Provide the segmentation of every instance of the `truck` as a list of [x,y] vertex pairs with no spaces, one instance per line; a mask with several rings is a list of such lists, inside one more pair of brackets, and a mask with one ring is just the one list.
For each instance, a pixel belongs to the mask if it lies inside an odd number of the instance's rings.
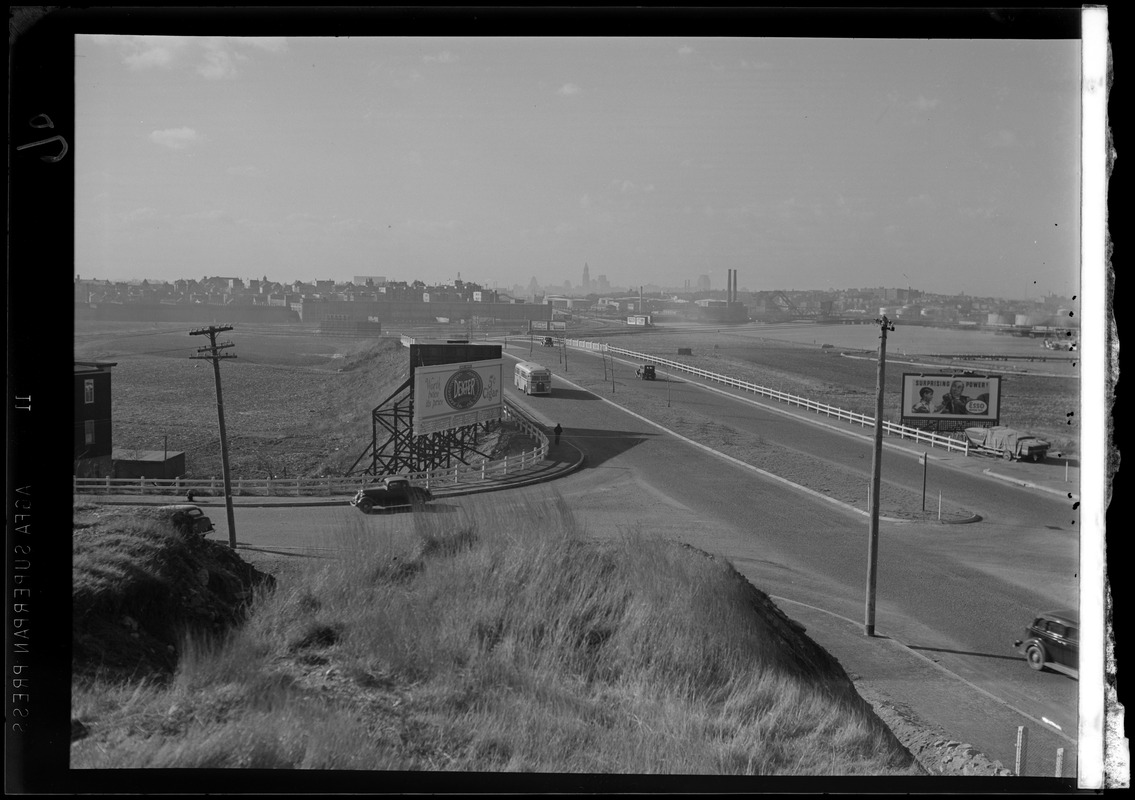
[[1021,460],[1030,459],[1035,462],[1042,460],[1050,447],[1050,443],[1036,437],[1005,426],[995,426],[991,427],[967,427],[964,432],[969,444],[980,452],[1002,457],[1006,460]]
[[402,508],[419,508],[434,499],[429,489],[413,485],[408,478],[401,476],[385,476],[380,482],[360,488],[349,503],[365,514],[371,514],[375,509],[388,510]]

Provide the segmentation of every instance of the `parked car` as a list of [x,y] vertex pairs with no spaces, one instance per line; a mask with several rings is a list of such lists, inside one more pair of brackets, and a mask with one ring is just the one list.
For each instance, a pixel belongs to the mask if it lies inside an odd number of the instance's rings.
[[156,509],[158,516],[171,522],[180,532],[197,534],[203,537],[208,533],[214,531],[215,527],[208,516],[197,505],[189,504],[180,504],[176,505],[163,506]]
[[656,380],[656,368],[654,364],[646,364],[638,367],[636,371],[636,377],[643,380]]
[[1078,678],[1079,654],[1079,620],[1077,611],[1065,610],[1040,613],[1025,630],[1025,638],[1014,641],[1014,648],[1023,655],[1031,668],[1037,671],[1049,668]]
[[434,498],[428,488],[414,486],[406,477],[386,476],[379,483],[360,488],[350,503],[364,514],[370,514],[376,509],[387,509],[420,507]]

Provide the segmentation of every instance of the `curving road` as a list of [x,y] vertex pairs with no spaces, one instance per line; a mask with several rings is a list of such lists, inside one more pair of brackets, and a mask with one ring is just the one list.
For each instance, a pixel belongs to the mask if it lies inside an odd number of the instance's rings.
[[[913,693],[933,693],[944,669],[972,684],[972,702],[952,709],[967,726],[963,736],[982,751],[1012,768],[1017,724],[1029,726],[1033,750],[1065,748],[1065,775],[1075,766],[1077,683],[1062,674],[1030,671],[1010,647],[1037,610],[1077,604],[1077,529],[1068,501],[973,474],[935,468],[935,485],[983,517],[980,523],[961,525],[883,523],[880,528],[876,629],[879,638],[898,640],[939,666],[902,687],[903,676],[891,676],[891,685]],[[587,468],[550,485],[508,490],[534,496],[556,493],[564,498],[594,536],[631,532],[670,537],[728,558],[752,583],[775,597],[790,616],[824,614],[849,630],[863,621],[868,525],[867,517],[685,441],[595,395],[559,380],[553,397],[527,398],[514,392],[512,398],[545,422],[564,425],[564,442],[587,453]],[[642,382],[616,379],[615,403],[623,393],[669,394],[671,405],[695,408],[733,430],[753,434],[848,469],[861,470],[868,485],[871,442],[691,383]],[[242,543],[289,552],[312,549],[332,555],[336,545],[332,531],[343,526],[375,528],[409,526],[408,516],[366,517],[346,508],[238,509]],[[884,480],[921,491],[923,474],[915,455],[888,448],[883,459]],[[568,380],[580,380],[605,375],[599,359],[572,352]],[[820,642],[847,665],[837,637]],[[432,513],[452,513],[461,502],[457,498],[437,505]],[[555,356],[543,355],[543,362],[564,379],[564,369]],[[958,719],[940,721],[959,737]],[[885,673],[886,652],[880,646],[878,670]]]

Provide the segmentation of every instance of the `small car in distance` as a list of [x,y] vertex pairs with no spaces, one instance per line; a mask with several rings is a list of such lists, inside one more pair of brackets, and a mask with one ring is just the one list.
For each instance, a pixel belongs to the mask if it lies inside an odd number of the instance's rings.
[[555,347],[555,342],[552,336],[543,337],[542,346],[547,347]]
[[370,514],[376,509],[413,508],[422,506],[434,498],[428,488],[413,486],[407,478],[396,476],[386,476],[379,483],[360,488],[349,503],[365,514]]
[[1014,641],[1014,649],[1023,654],[1030,668],[1040,671],[1047,668],[1067,674],[1078,679],[1079,655],[1079,620],[1077,611],[1067,610],[1041,612],[1025,630],[1025,638]]
[[215,528],[209,517],[205,515],[199,506],[191,504],[177,504],[179,505],[162,506],[157,509],[158,516],[169,521],[182,533],[190,533],[199,535],[203,537],[214,530]]
[[636,377],[642,380],[656,380],[656,366],[653,364],[645,364],[638,367],[636,371]]

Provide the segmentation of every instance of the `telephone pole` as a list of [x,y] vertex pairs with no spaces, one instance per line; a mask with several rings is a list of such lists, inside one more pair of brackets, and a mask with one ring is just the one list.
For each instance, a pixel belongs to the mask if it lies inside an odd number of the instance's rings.
[[192,330],[189,335],[208,335],[210,342],[209,346],[198,348],[198,353],[208,353],[190,357],[196,359],[210,359],[213,364],[217,402],[222,462],[223,480],[230,548],[236,549],[235,523],[233,510],[230,473],[219,364],[222,358],[235,358],[236,354],[222,353],[222,349],[235,346],[232,342],[217,342],[217,334],[234,328],[230,325],[224,325]]
[[865,635],[874,637],[875,619],[875,596],[877,577],[877,563],[879,524],[879,510],[880,500],[884,386],[887,331],[894,331],[894,326],[885,315],[875,321],[881,325],[881,335],[878,362],[875,419],[875,426],[870,511],[869,549],[865,617]]

